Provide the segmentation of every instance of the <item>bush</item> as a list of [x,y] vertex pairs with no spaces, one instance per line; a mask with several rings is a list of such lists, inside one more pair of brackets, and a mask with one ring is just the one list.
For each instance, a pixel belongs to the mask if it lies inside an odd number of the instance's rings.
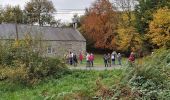
[[[37,83],[41,80],[46,77],[53,77],[58,78],[60,77],[67,72],[68,72],[68,70],[66,66],[63,62],[63,61],[57,58],[50,58],[43,56],[42,52],[38,50],[34,50],[33,45],[31,44],[27,44],[25,40],[22,41],[21,40],[17,46],[15,46],[14,43],[13,43],[6,45],[7,46],[1,44],[0,53],[1,51],[0,58],[0,80],[3,80],[8,79],[13,81],[11,82],[21,83],[27,85],[32,85]],[[35,44],[34,45],[35,47]]]
[[115,98],[122,98],[135,99],[154,100],[159,100],[157,99],[166,100],[170,100],[168,99],[170,96],[170,61],[169,63],[170,55],[170,50],[168,49],[162,49],[155,51],[151,56],[144,58],[143,63],[141,64],[136,64],[132,67],[126,67],[128,68],[124,71],[124,75],[120,81],[120,83],[114,86],[113,88],[115,95],[112,97]]

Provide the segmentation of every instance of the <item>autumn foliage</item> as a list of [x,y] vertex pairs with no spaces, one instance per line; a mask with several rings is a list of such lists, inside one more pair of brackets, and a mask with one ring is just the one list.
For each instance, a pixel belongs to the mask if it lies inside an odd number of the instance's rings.
[[[148,52],[146,50],[150,51],[156,47],[157,48],[166,47],[170,47],[170,14],[170,10],[168,5],[166,8],[166,4],[170,2],[165,1],[156,2],[153,0],[145,2],[146,1],[138,1],[139,5],[134,3],[134,9],[131,8],[132,4],[133,5],[132,1],[126,0],[118,1],[120,6],[123,10],[115,9],[114,4],[113,4],[108,0],[96,0],[93,5],[89,8],[87,9],[86,14],[82,17],[81,24],[81,30],[87,40],[87,44],[90,44],[91,47],[96,48],[115,50],[118,50],[123,52],[138,51],[144,51]],[[154,9],[150,9],[150,7],[157,7]],[[89,47],[89,45],[86,46]]]
[[93,41],[94,46],[97,48],[105,48],[110,49],[115,48],[116,44],[115,39],[116,38],[115,34],[115,30],[117,25],[116,14],[112,5],[109,1],[110,0],[97,0],[92,6],[92,7],[88,9],[84,18],[83,17],[82,25],[82,29],[83,29],[85,34],[84,34],[87,39]]
[[158,10],[157,11],[153,16],[153,21],[151,21],[149,25],[149,30],[150,28],[148,35],[147,33],[148,38],[152,41],[151,42],[159,47],[163,46],[167,46],[169,45],[170,47],[170,8],[169,10],[166,6],[165,8],[162,8]]
[[134,27],[129,27],[125,28],[119,27],[117,31],[118,31],[118,41],[117,39],[118,48],[119,50],[126,51],[130,50],[131,51],[135,51],[140,50],[140,49],[142,45],[142,41],[139,32],[138,34]]

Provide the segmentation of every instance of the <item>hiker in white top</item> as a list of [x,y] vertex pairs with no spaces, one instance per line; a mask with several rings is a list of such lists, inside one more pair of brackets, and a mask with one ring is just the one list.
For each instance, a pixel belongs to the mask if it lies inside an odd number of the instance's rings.
[[90,67],[90,60],[89,57],[90,59],[90,54],[88,53],[87,52],[86,59],[86,67]]
[[112,63],[112,65],[115,65],[116,54],[115,50],[111,55]]
[[118,53],[117,57],[119,65],[121,65],[121,61],[122,57],[120,53]]

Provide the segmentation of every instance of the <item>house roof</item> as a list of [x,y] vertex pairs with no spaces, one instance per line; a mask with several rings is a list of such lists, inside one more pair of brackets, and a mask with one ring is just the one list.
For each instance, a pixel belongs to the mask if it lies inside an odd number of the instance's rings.
[[[73,28],[60,28],[50,27],[48,26],[42,27],[35,25],[28,25],[18,24],[17,27],[19,39],[23,39],[24,38],[26,34],[30,34],[30,36],[34,38],[37,37],[41,37],[42,40],[53,41],[86,41],[85,39],[79,31]],[[16,25],[14,24],[0,24],[0,35],[1,39],[15,39],[16,37]]]

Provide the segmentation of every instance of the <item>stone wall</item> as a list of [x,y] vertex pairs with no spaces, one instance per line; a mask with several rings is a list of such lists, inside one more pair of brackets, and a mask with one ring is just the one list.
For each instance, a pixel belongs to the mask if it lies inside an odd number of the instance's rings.
[[[44,45],[45,44],[46,51],[46,55],[51,57],[56,56],[64,56],[64,54],[68,54],[69,52],[73,52],[77,54],[81,53],[79,52],[81,51],[86,52],[86,42],[80,41],[45,41]],[[48,53],[48,48],[51,48],[52,52],[50,53]]]
[[[68,52],[73,52],[77,54],[79,54],[81,50],[82,51],[85,53],[86,51],[86,42],[82,41],[41,41],[40,43],[39,41],[36,47],[33,47],[34,49],[39,51],[44,53],[43,54],[42,56],[57,57],[57,56],[64,57],[64,55],[70,53]],[[10,42],[6,40],[1,40],[0,42],[3,44],[8,43]],[[53,52],[49,53],[48,52],[48,48],[51,48],[51,50]]]

